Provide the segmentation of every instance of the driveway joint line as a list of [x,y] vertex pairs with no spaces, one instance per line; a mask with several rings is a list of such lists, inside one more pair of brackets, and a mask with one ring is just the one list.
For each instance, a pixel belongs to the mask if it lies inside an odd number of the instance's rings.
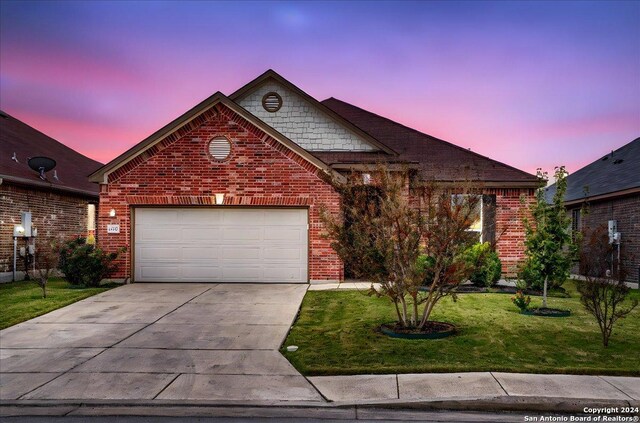
[[59,378],[66,373],[60,373],[60,374],[52,379],[47,381],[28,391],[21,395],[17,398],[18,400],[23,399],[23,397],[31,393],[49,383]]
[[[29,394],[33,392],[47,384],[56,380],[62,376],[67,374],[74,373],[80,373],[78,372],[72,372],[73,370],[82,365],[90,360],[95,358],[102,354],[107,350],[112,348],[119,343],[127,339],[149,326],[153,324],[162,318],[183,306],[186,302],[173,309],[159,318],[136,331],[131,334],[123,339],[120,340],[110,346],[104,347],[105,348],[94,356],[81,363],[77,364],[66,371],[61,373],[56,377],[19,396],[18,399],[20,399]],[[188,302],[209,291],[212,287],[206,288],[206,290],[187,301]]]
[[396,386],[397,399],[400,399],[399,386],[399,377],[397,373],[395,374]]
[[497,379],[493,373],[494,372],[489,372],[493,378],[498,384],[503,391],[504,391],[507,396],[510,396],[508,392],[506,390],[502,385],[498,379]]
[[154,400],[171,385],[182,373],[177,373],[174,378],[171,379],[166,386],[165,386],[154,396],[153,396],[152,400]]
[[138,330],[132,333],[128,336],[120,340],[113,344],[107,348],[112,348],[114,347],[135,335],[139,333],[143,330],[154,324],[163,318],[179,309],[194,299],[204,294],[212,289],[214,287],[210,287],[197,295],[196,295],[190,299],[164,314],[152,322],[147,324]]
[[602,377],[598,375],[597,377],[613,387],[614,388],[619,391],[624,395],[630,399],[634,401],[635,401],[635,399],[619,388]]

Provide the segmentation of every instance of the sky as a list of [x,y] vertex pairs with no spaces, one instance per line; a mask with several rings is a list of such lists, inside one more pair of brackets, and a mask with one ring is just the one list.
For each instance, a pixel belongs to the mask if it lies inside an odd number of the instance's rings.
[[107,162],[218,90],[228,95],[270,67],[318,100],[334,97],[529,172],[564,165],[572,172],[640,136],[640,1],[531,2],[437,2],[334,2],[192,2],[0,1],[0,109],[101,163]]

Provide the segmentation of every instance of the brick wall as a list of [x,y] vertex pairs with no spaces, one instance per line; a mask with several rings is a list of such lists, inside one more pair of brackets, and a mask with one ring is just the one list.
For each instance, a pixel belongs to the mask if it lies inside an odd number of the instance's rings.
[[[225,205],[250,206],[300,206],[309,208],[310,243],[309,276],[311,280],[342,280],[344,267],[327,240],[321,237],[323,226],[319,217],[319,207],[324,204],[330,212],[338,212],[339,196],[320,176],[317,168],[256,128],[224,106],[220,105],[188,124],[175,135],[171,135],[131,162],[109,175],[109,184],[101,186],[98,232],[100,245],[111,252],[125,246],[127,250],[118,261],[119,269],[114,278],[131,277],[131,234],[130,219],[132,207],[136,205],[196,205],[215,207],[214,193],[225,193]],[[214,161],[207,153],[208,141],[215,136],[224,136],[232,141],[231,157],[225,162]],[[105,226],[110,223],[120,223],[121,234],[107,234]],[[109,210],[116,209],[116,218],[109,218]]]
[[[621,240],[621,254],[625,254],[626,258],[624,269],[627,275],[626,282],[639,283],[640,253],[640,195],[636,195],[595,202],[591,202],[586,208],[586,213],[581,213],[581,229],[587,229],[592,230],[597,228],[602,225],[606,226],[609,220],[617,220],[618,230],[622,235]],[[571,210],[582,207],[580,205],[569,208],[569,213],[571,216]]]
[[[377,149],[320,111],[312,104],[297,94],[275,82],[271,81],[261,85],[244,98],[239,101],[240,105],[265,122],[304,148],[311,151],[371,151]],[[263,96],[269,92],[276,92],[283,98],[282,106],[277,112],[269,112],[264,109],[262,103]]]
[[[38,229],[38,236],[36,243],[46,237],[62,236],[66,238],[79,234],[87,234],[87,205],[91,202],[96,202],[98,198],[71,195],[58,192],[48,191],[14,185],[4,181],[0,186],[0,273],[13,271],[13,225],[21,223],[21,212],[32,212],[32,225]],[[18,270],[23,270],[23,266],[18,264]],[[24,246],[24,241],[19,240],[20,245]],[[36,261],[38,256],[36,251]]]
[[514,277],[518,271],[520,266],[525,258],[524,251],[525,230],[522,221],[524,217],[528,214],[528,209],[535,201],[535,191],[531,189],[488,189],[484,193],[496,195],[496,248],[502,263],[503,277]]

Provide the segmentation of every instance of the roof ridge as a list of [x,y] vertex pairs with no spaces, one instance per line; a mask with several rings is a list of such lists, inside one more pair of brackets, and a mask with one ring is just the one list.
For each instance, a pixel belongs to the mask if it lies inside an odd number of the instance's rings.
[[[514,170],[519,172],[528,176],[536,176],[534,175],[507,164],[483,155],[469,149],[466,149],[460,146],[450,142],[420,131],[386,117],[362,108],[334,97],[329,97],[329,98],[321,101],[321,104],[331,100],[337,101],[351,107],[355,108],[389,122],[395,125],[400,126],[406,129],[424,136],[426,136],[432,139],[446,144],[465,152],[470,153],[476,156],[490,161]],[[359,127],[363,131],[365,130]],[[357,126],[355,123],[351,122]]]

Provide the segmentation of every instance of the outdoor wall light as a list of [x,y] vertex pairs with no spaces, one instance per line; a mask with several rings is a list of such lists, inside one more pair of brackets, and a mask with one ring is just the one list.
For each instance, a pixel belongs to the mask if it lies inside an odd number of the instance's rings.
[[109,213],[109,216],[112,217],[116,217],[116,213],[115,209],[112,208]]
[[216,193],[215,196],[215,203],[216,205],[220,205],[224,203],[224,198],[225,194],[223,193]]
[[15,225],[14,228],[14,237],[21,237],[23,236],[25,232],[25,228],[21,225]]

